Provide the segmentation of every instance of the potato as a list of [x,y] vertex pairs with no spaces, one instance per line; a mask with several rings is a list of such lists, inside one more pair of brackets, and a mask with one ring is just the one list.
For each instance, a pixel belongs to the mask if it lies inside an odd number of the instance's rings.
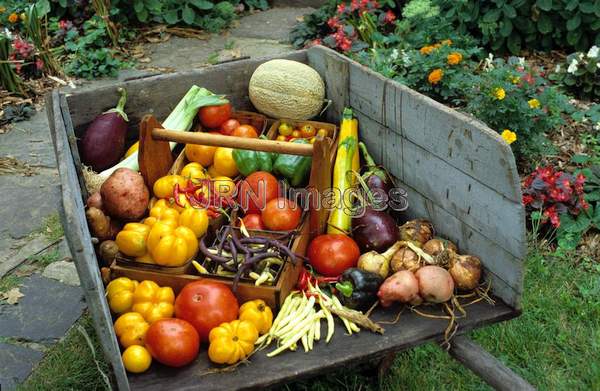
[[381,304],[384,307],[388,307],[394,302],[420,304],[419,288],[418,281],[413,272],[406,270],[402,270],[395,273],[384,281],[380,287],[378,292],[378,296]]
[[102,199],[100,192],[96,192],[94,193],[88,197],[87,202],[86,204],[88,208],[94,207],[103,210]]
[[102,185],[100,191],[104,208],[109,215],[115,218],[127,221],[138,220],[144,216],[149,202],[149,191],[145,184],[142,176],[137,172],[127,168],[118,168]]
[[450,273],[445,269],[441,267],[432,265],[428,265],[419,269],[415,274],[419,284],[419,294],[425,301],[433,303],[442,303],[451,299],[454,289],[454,282]]
[[114,259],[120,254],[117,244],[112,240],[106,240],[99,244],[98,250],[99,256],[104,266],[110,266]]
[[98,238],[98,240],[102,241],[110,239],[111,233],[111,219],[107,216],[99,209],[95,207],[91,207],[86,210],[86,216],[90,229],[92,236]]

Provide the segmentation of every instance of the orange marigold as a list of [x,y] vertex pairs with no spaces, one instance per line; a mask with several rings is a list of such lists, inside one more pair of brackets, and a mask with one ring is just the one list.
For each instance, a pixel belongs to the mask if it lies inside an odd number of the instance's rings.
[[438,83],[442,79],[443,75],[443,73],[442,69],[438,68],[439,69],[435,69],[429,74],[428,79],[429,83],[434,85]]
[[420,53],[423,55],[427,55],[431,53],[435,48],[436,47],[432,46],[428,45],[429,46],[425,46],[420,49]]
[[8,20],[11,23],[15,23],[17,22],[19,17],[18,16],[17,14],[13,12],[9,15]]
[[444,45],[450,46],[453,43],[452,40],[448,39],[441,41],[441,44]]
[[449,65],[455,65],[459,64],[462,60],[462,54],[458,52],[451,52],[447,57],[447,61]]

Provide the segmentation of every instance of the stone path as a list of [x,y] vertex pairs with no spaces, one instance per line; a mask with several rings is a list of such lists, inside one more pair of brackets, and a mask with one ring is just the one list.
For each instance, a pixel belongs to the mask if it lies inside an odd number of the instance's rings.
[[[10,131],[0,135],[0,186],[3,206],[0,211],[0,295],[8,283],[10,288],[17,287],[23,296],[14,306],[0,299],[0,390],[12,389],[27,377],[43,357],[45,351],[59,340],[82,314],[85,308],[83,296],[68,247],[60,235],[60,228],[56,222],[60,206],[60,189],[54,154],[45,111],[40,111],[29,120],[15,124]],[[148,67],[168,67],[177,71],[206,66],[210,63],[241,57],[257,57],[284,53],[293,50],[287,41],[289,32],[299,16],[309,13],[312,8],[275,8],[270,10],[243,17],[230,31],[210,36],[208,40],[188,39],[173,37],[168,41],[145,46],[151,61],[144,65]],[[122,71],[118,78],[84,82],[76,87],[86,89],[109,84],[148,73],[144,68]]]

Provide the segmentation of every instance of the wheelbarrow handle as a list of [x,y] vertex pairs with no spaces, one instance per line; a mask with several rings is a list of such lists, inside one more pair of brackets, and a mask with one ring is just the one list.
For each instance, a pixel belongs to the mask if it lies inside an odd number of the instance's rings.
[[309,156],[313,155],[313,144],[296,143],[281,141],[267,140],[255,138],[248,138],[213,134],[202,132],[184,132],[158,128],[152,129],[152,138],[158,140],[169,141],[188,144],[194,144],[241,149],[269,152],[282,153],[294,155]]

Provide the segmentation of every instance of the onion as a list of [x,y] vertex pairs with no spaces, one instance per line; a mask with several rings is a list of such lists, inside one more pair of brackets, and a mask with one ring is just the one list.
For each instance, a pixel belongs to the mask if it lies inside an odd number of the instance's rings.
[[445,239],[439,238],[435,238],[426,242],[423,246],[423,250],[427,253],[433,256],[437,256],[441,253],[446,250],[451,250],[457,253],[457,248],[455,244]]
[[453,257],[449,271],[457,287],[462,290],[470,290],[474,289],[478,286],[481,275],[481,263],[479,258],[471,255],[458,255]]
[[397,242],[383,253],[379,253],[373,250],[363,254],[359,257],[357,267],[360,269],[376,273],[382,276],[382,278],[386,278],[388,276],[390,267],[390,261],[392,257],[397,251],[401,245],[400,242]]
[[411,220],[402,225],[399,232],[400,240],[418,242],[421,246],[431,239],[432,239],[434,232],[433,225],[429,221],[425,220]]
[[391,260],[391,268],[393,272],[397,272],[403,270],[407,270],[413,272],[419,269],[422,265],[418,255],[412,250],[408,247],[403,247],[398,250],[393,256]]
[[454,289],[454,282],[449,272],[440,266],[429,265],[421,268],[414,274],[419,283],[419,291],[420,295],[425,301],[433,303],[442,303],[448,301],[452,296]]
[[404,303],[418,303],[420,302],[418,281],[413,273],[407,270],[402,270],[387,278],[380,287],[377,295],[379,297],[381,305],[384,307],[390,306],[393,302],[398,301]]

